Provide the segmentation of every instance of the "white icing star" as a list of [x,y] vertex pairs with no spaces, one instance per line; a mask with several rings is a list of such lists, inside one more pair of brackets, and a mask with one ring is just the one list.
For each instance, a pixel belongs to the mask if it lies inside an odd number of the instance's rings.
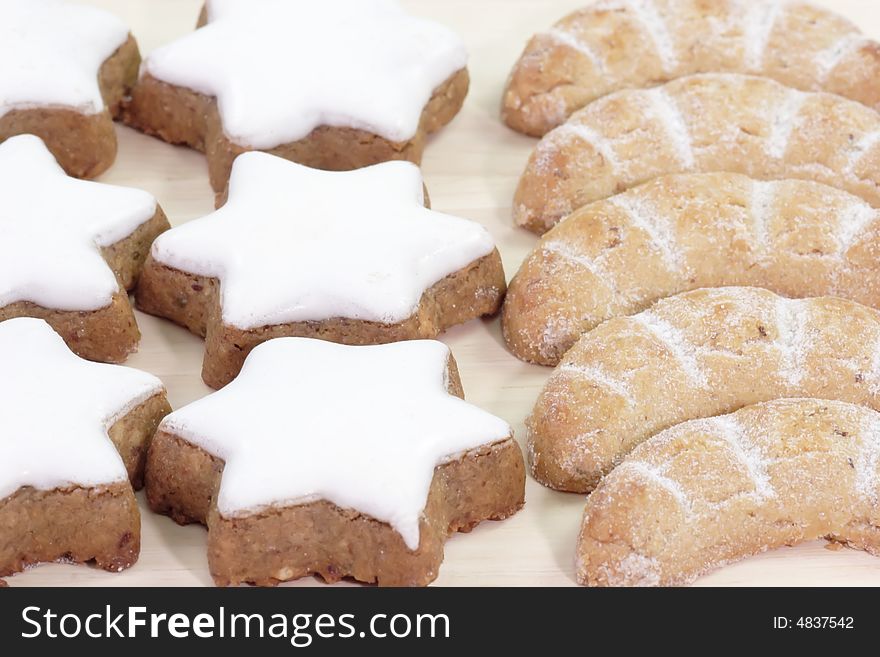
[[493,251],[495,243],[480,224],[425,209],[419,168],[409,162],[389,162],[349,172],[323,172],[259,152],[250,152],[236,158],[230,180],[228,202],[217,212],[164,233],[153,243],[152,256],[166,266],[199,275],[220,278],[223,322],[244,329],[276,324],[343,317],[387,323],[402,322],[414,313],[426,288]]
[[249,355],[239,376],[226,387],[167,416],[159,429],[175,434],[226,461],[217,502],[219,512],[226,517],[247,514],[267,506],[301,504],[320,499],[358,511],[391,525],[413,551],[419,545],[419,523],[436,466],[466,451],[509,438],[512,430],[505,422],[446,392],[446,368],[449,351],[441,342],[421,340],[374,346],[347,346],[305,338],[278,338],[259,345]]
[[18,318],[0,323],[0,415],[3,419],[3,428],[0,432],[0,500],[24,486],[45,490],[74,485],[93,487],[127,480],[126,469],[107,432],[113,423],[141,403],[162,390],[162,383],[154,376],[129,368],[86,361],[73,354],[58,334],[42,319]]
[[92,7],[53,0],[0,0],[0,117],[11,110],[50,106],[66,106],[90,115],[103,111],[104,105],[98,82],[100,66],[128,39],[129,29],[112,14]]
[[29,301],[51,309],[74,311],[91,311],[106,307],[120,287],[115,275],[102,256],[101,249],[127,237],[156,213],[156,200],[144,191],[75,179],[67,176],[39,138],[31,135],[12,137],[0,145],[0,307],[19,301]]
[[406,15],[394,0],[323,0],[316,2],[281,0],[208,0],[210,24],[152,53],[145,62],[144,71],[160,80],[216,97],[224,129],[230,140],[246,146],[265,149],[302,139],[320,125],[353,127],[367,130],[393,141],[406,141],[415,136],[423,109],[436,87],[467,64],[467,55],[461,40],[450,30],[438,24]]

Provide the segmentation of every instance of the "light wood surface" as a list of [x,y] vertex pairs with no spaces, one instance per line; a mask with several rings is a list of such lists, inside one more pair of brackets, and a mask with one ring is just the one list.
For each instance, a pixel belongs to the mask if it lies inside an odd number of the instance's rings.
[[[443,22],[462,34],[470,50],[471,91],[462,113],[428,145],[422,168],[435,209],[480,221],[488,227],[499,245],[509,279],[536,240],[535,235],[512,226],[510,208],[515,185],[535,141],[506,129],[498,119],[501,90],[510,69],[530,35],[583,4],[586,0],[412,0],[403,2],[413,13]],[[485,523],[470,533],[450,538],[437,585],[573,585],[575,542],[584,501],[582,496],[552,492],[529,479],[524,510],[508,521]],[[121,574],[108,574],[93,568],[65,565],[43,565],[9,579],[10,585],[95,585],[118,586],[211,584],[206,561],[206,531],[199,526],[179,527],[169,519],[148,512],[141,493],[143,532],[141,557],[135,567]],[[525,437],[523,423],[551,369],[520,363],[504,349],[497,319],[460,326],[444,335],[458,361],[468,400],[510,421],[520,441]],[[203,156],[189,149],[173,147],[119,126],[120,150],[116,164],[101,179],[106,182],[141,187],[156,195],[175,226],[213,210],[213,200]],[[880,559],[849,549],[826,550],[824,543],[816,542],[765,554],[722,569],[700,579],[697,585],[880,585]],[[126,364],[157,374],[165,383],[175,409],[210,392],[199,378],[204,342],[168,322],[137,313],[143,337],[139,351]],[[90,3],[109,9],[129,23],[144,53],[193,29],[202,0],[94,0]],[[818,2],[851,17],[866,33],[880,37],[880,4],[874,0],[825,0]],[[293,585],[315,585],[318,581],[307,577]]]

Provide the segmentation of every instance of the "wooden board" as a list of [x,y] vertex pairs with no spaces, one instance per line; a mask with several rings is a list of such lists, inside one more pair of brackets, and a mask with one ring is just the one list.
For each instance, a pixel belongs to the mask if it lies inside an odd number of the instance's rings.
[[[462,34],[470,50],[471,91],[462,113],[429,144],[422,167],[435,209],[480,221],[493,233],[502,254],[509,279],[536,240],[532,234],[511,225],[510,207],[515,185],[535,141],[506,129],[498,119],[501,92],[508,72],[530,35],[583,4],[586,0],[411,0],[403,3],[414,13],[443,22]],[[470,533],[449,540],[437,585],[573,585],[573,555],[584,497],[553,492],[529,480],[526,508],[508,521],[484,524]],[[199,526],[181,527],[148,511],[141,496],[143,524],[142,551],[138,565],[121,574],[108,574],[92,568],[63,565],[43,565],[9,579],[10,585],[211,585],[206,560],[206,531]],[[497,319],[460,326],[441,337],[456,354],[468,400],[508,420],[521,440],[524,436],[523,422],[550,370],[521,363],[504,349]],[[174,226],[209,212],[214,208],[203,156],[191,150],[170,146],[120,126],[120,152],[116,164],[101,180],[145,189],[156,195]],[[699,579],[699,585],[880,585],[880,560],[850,549],[828,550],[821,541],[760,555]],[[165,383],[175,409],[210,392],[199,378],[204,342],[168,322],[137,313],[143,337],[139,351],[127,364],[157,374]],[[91,3],[111,10],[130,24],[144,53],[192,30],[202,0],[95,0]],[[873,0],[818,0],[855,20],[867,33],[880,38],[880,4]],[[314,585],[319,582],[308,577],[293,585]]]

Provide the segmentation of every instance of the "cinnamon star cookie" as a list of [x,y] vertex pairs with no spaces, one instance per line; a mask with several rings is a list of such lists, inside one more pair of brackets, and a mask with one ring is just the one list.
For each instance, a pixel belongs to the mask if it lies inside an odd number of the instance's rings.
[[224,388],[171,414],[162,422],[149,451],[147,470],[147,496],[151,508],[182,522],[207,523],[210,570],[218,586],[249,582],[266,586],[316,573],[332,583],[344,577],[385,585],[424,585],[436,578],[447,536],[457,531],[467,531],[485,519],[504,519],[523,505],[525,476],[522,455],[507,423],[463,401],[459,377],[449,349],[440,342],[417,340],[377,346],[346,346],[304,338],[278,338],[257,346],[249,355],[238,378]]
[[212,214],[172,229],[154,243],[135,294],[140,309],[172,320],[207,339],[203,378],[210,385],[218,388],[234,378],[251,347],[278,336],[305,336],[352,344],[367,344],[436,336],[447,327],[498,311],[506,287],[500,257],[488,232],[480,224],[425,209],[422,178],[417,166],[407,162],[389,162],[349,172],[329,172],[308,168],[262,152],[243,153],[235,162],[226,204]]
[[92,178],[106,170],[115,160],[117,144],[113,121],[120,113],[122,102],[137,79],[140,56],[136,42],[125,25],[110,13],[86,5],[55,0],[0,0],[0,111],[0,142],[14,135],[30,133],[40,136],[68,174],[83,178]]
[[262,150],[321,169],[345,170],[389,160],[420,161],[427,135],[449,122],[460,109],[468,89],[467,54],[460,38],[444,26],[406,14],[394,0],[322,0],[318,2],[291,2],[287,0],[207,0],[199,30],[151,53],[145,63],[125,116],[128,124],[172,143],[183,143],[206,152],[211,182],[216,192],[224,189],[234,157],[245,151]]
[[67,176],[38,137],[22,134],[0,144],[0,320],[24,316],[43,318],[57,330],[76,354],[94,361],[120,362],[136,349],[140,336],[126,291],[134,286],[154,237],[169,227],[166,217],[151,195],[140,190],[74,179]]
[[147,447],[161,418],[170,411],[162,384],[156,377],[133,369],[84,361],[70,352],[60,337],[42,319],[18,318],[0,322],[0,408],[4,421],[0,442],[0,577],[12,574],[32,564],[63,559],[79,563],[92,561],[105,570],[120,571],[137,561],[140,542],[140,518],[132,488],[142,484]]

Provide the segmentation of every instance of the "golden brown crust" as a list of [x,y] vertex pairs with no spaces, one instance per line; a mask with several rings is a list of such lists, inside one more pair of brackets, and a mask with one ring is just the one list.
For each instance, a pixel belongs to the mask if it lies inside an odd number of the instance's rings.
[[96,311],[75,312],[50,309],[28,302],[17,302],[0,308],[0,321],[16,317],[32,317],[45,320],[59,333],[73,352],[86,359],[111,363],[121,363],[137,349],[140,335],[127,294],[120,290],[113,297],[110,305]]
[[520,180],[514,199],[515,222],[540,234],[578,208],[664,175],[689,172],[730,171],[763,180],[794,178],[815,181],[843,189],[880,208],[880,114],[866,106],[827,93],[801,93],[768,79],[737,75],[711,74],[682,78],[650,90],[631,90],[615,93],[586,106],[538,143]]
[[72,109],[60,107],[41,107],[32,109],[14,110],[0,117],[0,142],[13,136],[21,134],[33,134],[41,138],[63,168],[69,175],[81,178],[94,178],[108,169],[115,160],[117,144],[113,120],[120,114],[122,102],[135,83],[140,62],[140,55],[135,38],[130,35],[128,39],[101,67],[98,80],[106,110],[97,114],[84,114]]
[[421,539],[418,551],[409,552],[399,535],[387,525],[362,514],[322,501],[291,507],[272,509],[240,518],[222,518],[212,500],[222,475],[223,462],[176,436],[160,431],[151,445],[147,475],[147,497],[151,510],[169,515],[180,523],[205,522],[209,529],[209,565],[218,586],[245,582],[268,586],[314,573],[331,582],[346,577],[382,585],[424,585],[436,578],[447,536],[457,531],[468,531],[482,520],[507,518],[523,505],[525,471],[521,451],[512,439],[471,451],[458,460],[437,467],[421,527]]
[[172,434],[159,430],[153,437],[148,452],[145,479],[146,498],[149,506],[153,512],[169,516],[180,525],[195,523],[206,524],[214,492],[220,481],[224,464],[222,460]]
[[451,326],[498,312],[506,287],[500,255],[497,250],[440,280],[423,294],[418,310],[411,318],[395,325],[343,318],[320,321],[287,323],[246,330],[223,323],[220,314],[219,283],[217,279],[194,275],[168,267],[148,258],[136,292],[137,307],[145,312],[167,318],[206,338],[206,350],[202,376],[207,385],[218,388],[232,380],[240,370],[245,358],[252,348],[272,338],[293,336],[318,338],[345,344],[376,344],[416,338],[433,338]]
[[420,526],[420,542],[416,551],[409,551],[399,534],[388,525],[349,509],[343,509],[325,501],[271,510],[239,518],[223,518],[213,505],[208,518],[209,537],[208,554],[210,570],[217,585],[228,586],[245,582],[267,586],[317,573],[327,582],[336,582],[346,577],[383,586],[425,586],[435,579],[443,559],[443,548],[446,538],[457,531],[467,532],[482,521],[506,519],[522,507],[525,474],[520,449],[511,438],[503,442],[469,451],[457,461],[437,466]]
[[880,308],[880,215],[861,200],[839,190],[810,182],[793,180],[759,183],[738,174],[686,174],[661,178],[612,199],[586,205],[543,236],[511,282],[502,313],[503,332],[509,349],[522,359],[543,364],[556,364],[581,334],[609,318],[637,313],[658,299],[697,288],[742,285],[763,287],[788,297],[837,295]]
[[27,487],[0,501],[0,525],[5,529],[0,536],[0,575],[7,576],[20,571],[32,564],[62,560],[76,563],[95,562],[98,567],[110,571],[119,571],[129,567],[137,561],[140,548],[140,519],[136,501],[131,488],[126,482],[98,488],[74,488],[40,491]]
[[580,583],[593,586],[680,585],[691,581],[704,572],[761,551],[823,537],[880,555],[880,420],[876,411],[840,402],[802,399],[779,400],[747,407],[731,415],[681,424],[656,436],[636,448],[588,497],[577,549],[577,576]]
[[120,282],[120,291],[114,295],[110,305],[95,311],[67,311],[42,307],[30,302],[16,302],[0,308],[0,321],[16,317],[34,317],[46,320],[62,337],[73,352],[82,357],[91,360],[114,363],[123,362],[137,347],[140,335],[126,291],[134,287],[154,239],[170,227],[164,212],[158,206],[154,216],[135,230],[131,235],[102,250],[102,254]]
[[136,490],[143,488],[146,463],[149,446],[161,420],[172,411],[164,392],[154,395],[140,404],[112,425],[107,433],[120,455],[125,466],[132,486]]
[[121,117],[123,103],[137,82],[141,62],[141,58],[137,42],[130,34],[128,40],[109,58],[105,61],[100,70],[98,82],[105,105],[114,120]]
[[[805,91],[829,91],[880,110],[880,45],[863,37],[857,27],[846,19],[823,8],[800,2],[782,4],[775,18],[767,2],[724,0],[653,0],[658,21],[654,26],[643,20],[633,6],[620,3],[596,3],[564,17],[549,30],[532,37],[510,75],[502,104],[502,118],[511,128],[533,136],[541,136],[565,121],[572,113],[600,97],[627,88],[643,88],[693,74],[713,72],[746,73],[764,76]],[[665,52],[658,46],[658,38],[667,45]]]
[[144,401],[114,423],[109,430],[109,437],[119,451],[131,481],[93,487],[71,487],[46,491],[24,486],[0,502],[0,576],[10,575],[34,564],[62,560],[78,563],[93,561],[104,570],[117,571],[130,567],[137,561],[140,547],[140,517],[133,489],[141,486],[148,447],[156,428],[161,420],[170,410],[165,393],[161,392]]
[[[459,458],[436,467],[420,528],[420,543],[417,551],[409,551],[399,534],[387,524],[350,509],[344,509],[325,501],[268,509],[244,517],[224,518],[217,511],[215,501],[222,475],[223,461],[176,435],[159,430],[152,442],[148,456],[146,490],[148,504],[154,512],[166,514],[182,525],[194,522],[208,525],[208,557],[212,575],[219,586],[246,583],[270,585],[316,573],[330,583],[346,577],[391,586],[428,585],[437,575],[446,538],[457,531],[467,532],[482,521],[504,519],[519,510],[524,502],[525,468],[520,448],[512,438],[468,451]],[[455,360],[450,355],[447,378],[449,393],[464,398]]]
[[531,472],[538,481],[555,489],[584,493],[593,490],[601,479],[636,446],[659,431],[685,421],[728,413],[748,405],[782,397],[810,397],[839,400],[880,410],[880,373],[875,364],[880,348],[880,312],[850,301],[828,297],[792,301],[758,288],[718,288],[697,290],[659,301],[647,313],[611,320],[579,338],[546,383],[527,422]]
[[[233,161],[239,154],[255,149],[231,141],[225,135],[215,99],[183,87],[168,84],[145,74],[135,87],[123,113],[123,119],[128,125],[173,144],[184,144],[206,153],[212,188],[217,192],[223,191],[228,181]],[[314,168],[332,170],[348,170],[390,160],[407,160],[419,164],[428,135],[452,120],[461,108],[468,91],[469,79],[467,69],[461,69],[437,88],[423,111],[419,128],[415,136],[407,142],[392,142],[372,133],[352,128],[320,126],[303,139],[264,151]]]

